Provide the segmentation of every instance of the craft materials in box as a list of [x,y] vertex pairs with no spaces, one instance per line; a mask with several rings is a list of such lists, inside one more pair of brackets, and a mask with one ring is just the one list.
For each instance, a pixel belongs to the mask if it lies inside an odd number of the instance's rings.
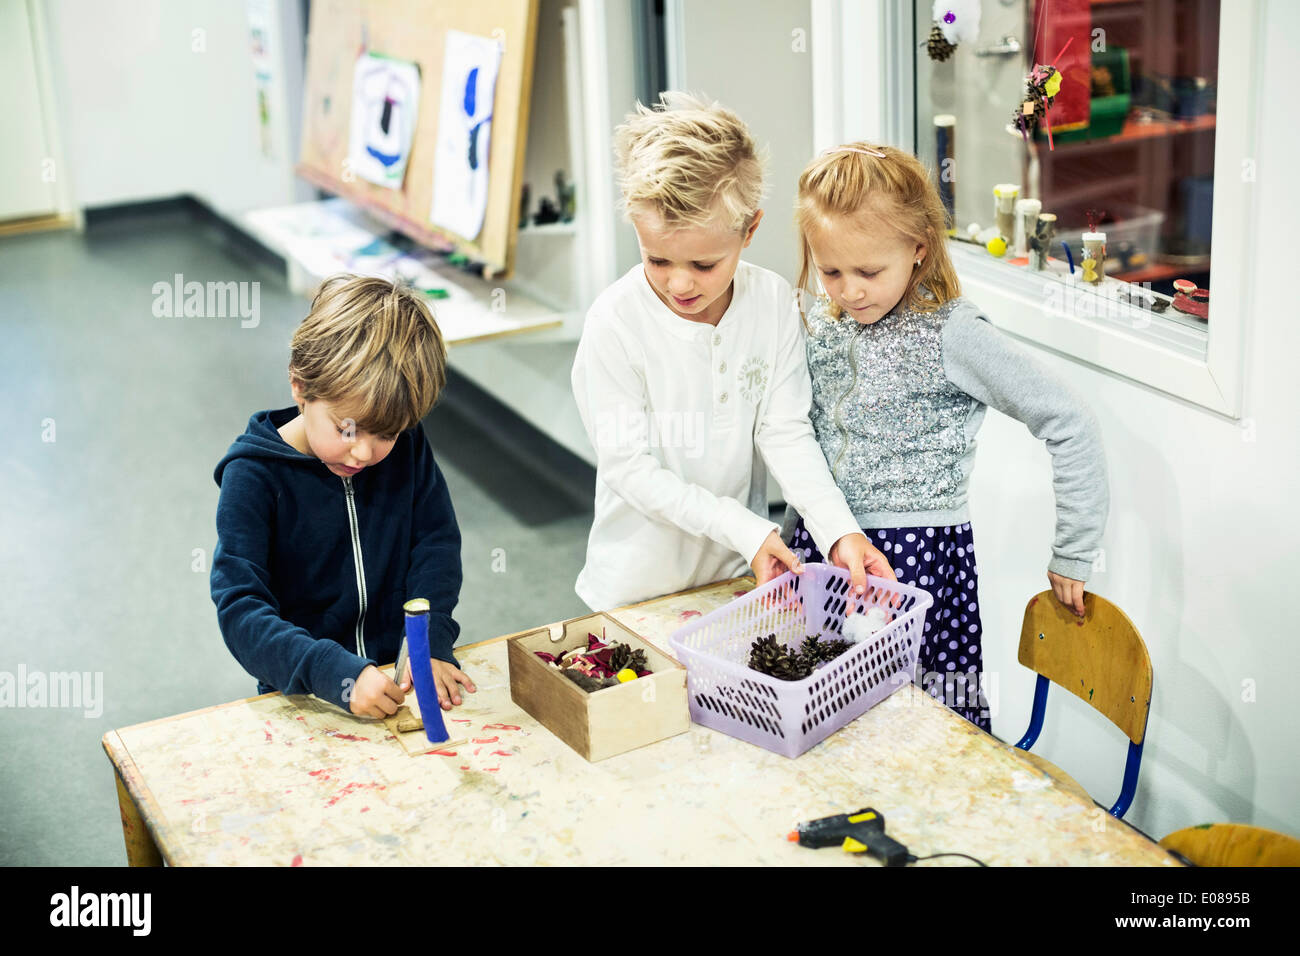
[[[686,699],[686,669],[650,643],[606,614],[594,614],[529,632],[508,640],[511,700],[586,759],[595,762],[689,730],[690,716]],[[560,660],[574,650],[597,654],[618,644],[628,645],[628,659],[620,662],[622,671],[637,667],[643,658],[646,673],[610,686],[586,690],[561,673],[561,668],[538,656],[538,651]],[[593,651],[593,635],[600,646]]]
[[625,643],[608,644],[595,634],[588,633],[586,647],[579,647],[556,655],[544,650],[534,651],[536,656],[555,668],[564,676],[586,691],[593,692],[651,675],[645,650],[633,650]]

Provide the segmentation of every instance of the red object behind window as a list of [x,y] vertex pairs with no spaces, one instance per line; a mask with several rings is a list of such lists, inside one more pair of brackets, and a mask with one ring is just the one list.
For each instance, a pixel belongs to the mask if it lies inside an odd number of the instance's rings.
[[[1063,74],[1060,90],[1047,114],[1047,120],[1053,131],[1064,131],[1086,126],[1090,123],[1092,20],[1089,0],[1038,0],[1034,5],[1034,41],[1032,45],[1030,69],[1037,63],[1052,65]],[[1064,47],[1065,51],[1058,63],[1052,60]],[[1045,7],[1046,23],[1042,22]]]

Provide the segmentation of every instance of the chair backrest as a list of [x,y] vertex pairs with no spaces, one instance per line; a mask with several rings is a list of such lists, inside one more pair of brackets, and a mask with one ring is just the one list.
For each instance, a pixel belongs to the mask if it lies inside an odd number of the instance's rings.
[[1160,846],[1178,853],[1198,866],[1209,867],[1236,867],[1257,866],[1300,867],[1300,840],[1279,832],[1244,824],[1221,823],[1217,824],[1205,824],[1176,831],[1159,841]]
[[1045,590],[1029,601],[1024,616],[1018,654],[1019,662],[1084,700],[1114,723],[1135,745],[1143,742],[1151,698],[1152,667],[1145,643],[1128,617],[1117,607],[1094,593],[1084,593],[1085,617],[1078,618],[1058,601],[1051,590]]

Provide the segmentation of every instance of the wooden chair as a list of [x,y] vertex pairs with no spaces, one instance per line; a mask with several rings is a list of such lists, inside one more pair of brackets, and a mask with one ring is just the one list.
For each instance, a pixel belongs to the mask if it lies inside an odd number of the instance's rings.
[[[1084,593],[1085,617],[1079,618],[1059,603],[1050,589],[1030,599],[1024,616],[1018,654],[1019,662],[1038,674],[1029,728],[1015,746],[1028,752],[1042,731],[1049,685],[1053,682],[1082,699],[1121,729],[1130,740],[1121,793],[1109,812],[1121,819],[1131,804],[1137,785],[1154,676],[1146,646],[1129,618],[1117,607],[1096,594]],[[1028,754],[1031,760],[1068,788],[1087,795],[1083,788],[1044,758]]]
[[1158,842],[1160,846],[1175,853],[1198,867],[1236,867],[1259,866],[1290,867],[1300,866],[1300,840],[1279,832],[1244,824],[1221,823],[1217,824],[1204,824],[1175,831]]

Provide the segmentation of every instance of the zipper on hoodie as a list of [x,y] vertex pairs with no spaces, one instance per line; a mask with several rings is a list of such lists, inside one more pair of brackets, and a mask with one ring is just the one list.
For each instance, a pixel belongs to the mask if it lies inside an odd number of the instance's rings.
[[345,486],[347,508],[350,527],[359,600],[360,611],[356,624],[356,644],[359,656],[366,657],[364,641],[364,620],[367,608],[367,596],[365,584],[363,560],[352,480],[350,476],[343,476],[342,480]]

